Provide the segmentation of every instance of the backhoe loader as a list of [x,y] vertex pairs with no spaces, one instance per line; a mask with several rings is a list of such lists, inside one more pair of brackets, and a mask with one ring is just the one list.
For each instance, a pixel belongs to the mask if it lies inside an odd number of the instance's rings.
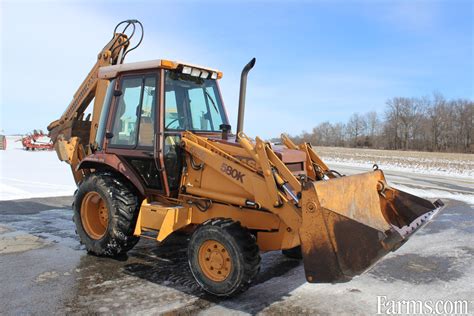
[[[207,292],[217,296],[232,296],[246,290],[259,271],[260,252],[282,250],[285,255],[303,258],[305,275],[308,282],[344,282],[365,271],[386,254],[397,249],[418,229],[429,221],[442,207],[442,201],[431,202],[390,187],[381,171],[376,166],[369,172],[351,176],[344,176],[328,167],[320,158],[309,143],[296,144],[288,137],[282,134],[282,145],[275,145],[257,137],[252,139],[243,132],[247,75],[256,63],[254,58],[242,69],[237,128],[232,134],[218,83],[224,74],[218,70],[185,62],[162,59],[124,64],[125,56],[140,44],[143,38],[143,26],[138,20],[126,20],[117,25],[110,40],[97,56],[97,61],[61,117],[47,126],[59,158],[70,165],[77,188],[74,198],[73,217],[80,240],[89,253],[101,256],[115,256],[131,250],[141,237],[162,242],[176,232],[189,234],[188,253],[189,267],[197,283]],[[131,48],[132,36],[141,33],[138,44]]]

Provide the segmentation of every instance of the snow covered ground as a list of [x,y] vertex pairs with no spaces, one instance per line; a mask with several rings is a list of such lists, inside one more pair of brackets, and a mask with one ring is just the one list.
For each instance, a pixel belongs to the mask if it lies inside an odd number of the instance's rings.
[[406,173],[423,174],[452,177],[470,179],[474,179],[474,154],[450,153],[439,153],[404,151],[382,150],[354,148],[327,147],[316,147],[315,149],[327,164],[335,164],[369,169],[376,163],[381,169]]
[[425,189],[415,188],[399,184],[397,184],[392,187],[396,187],[395,188],[414,195],[433,200],[440,199],[450,199],[460,201],[474,206],[474,193],[469,194],[463,193],[455,193],[443,190],[435,189]]
[[17,136],[7,136],[7,150],[0,152],[0,200],[9,200],[29,198],[72,195],[75,190],[75,184],[69,167],[66,163],[59,161],[54,151],[24,151],[20,142],[15,141],[21,138]]
[[[396,171],[388,169],[383,169],[387,181],[389,185],[405,192],[431,200],[441,199],[443,200],[448,199],[460,201],[474,206],[474,180],[469,178],[448,176],[442,176],[430,174],[415,173],[407,171]],[[330,162],[328,166],[332,169],[336,170],[345,175],[350,175],[370,171],[372,168],[368,166],[362,167]]]

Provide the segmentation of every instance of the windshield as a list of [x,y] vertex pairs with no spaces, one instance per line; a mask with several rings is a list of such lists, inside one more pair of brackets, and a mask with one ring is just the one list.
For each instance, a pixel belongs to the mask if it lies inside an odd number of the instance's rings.
[[166,71],[165,78],[165,130],[173,130],[214,131],[220,131],[219,126],[224,123],[227,124],[227,121],[218,90],[216,81],[211,79],[204,79],[180,73],[170,71]]

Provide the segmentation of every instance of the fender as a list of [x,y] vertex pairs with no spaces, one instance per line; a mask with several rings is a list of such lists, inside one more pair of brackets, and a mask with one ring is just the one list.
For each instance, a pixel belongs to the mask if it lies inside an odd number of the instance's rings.
[[142,196],[145,196],[145,187],[142,182],[140,178],[131,168],[127,167],[126,162],[114,154],[95,153],[84,158],[77,166],[76,170],[87,169],[97,169],[101,167],[107,167],[108,169],[112,169],[121,174],[131,182],[136,188]]

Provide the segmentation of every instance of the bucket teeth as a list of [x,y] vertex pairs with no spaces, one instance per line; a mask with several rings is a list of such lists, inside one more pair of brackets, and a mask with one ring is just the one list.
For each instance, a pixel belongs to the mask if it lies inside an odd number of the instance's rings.
[[417,230],[426,224],[440,209],[442,202],[438,201],[433,203],[402,191],[396,190],[387,186],[382,171],[378,170],[373,172],[323,181],[313,182],[303,190],[302,197],[303,218],[300,234],[306,277],[309,282],[344,282],[365,271],[388,253],[397,249]]

